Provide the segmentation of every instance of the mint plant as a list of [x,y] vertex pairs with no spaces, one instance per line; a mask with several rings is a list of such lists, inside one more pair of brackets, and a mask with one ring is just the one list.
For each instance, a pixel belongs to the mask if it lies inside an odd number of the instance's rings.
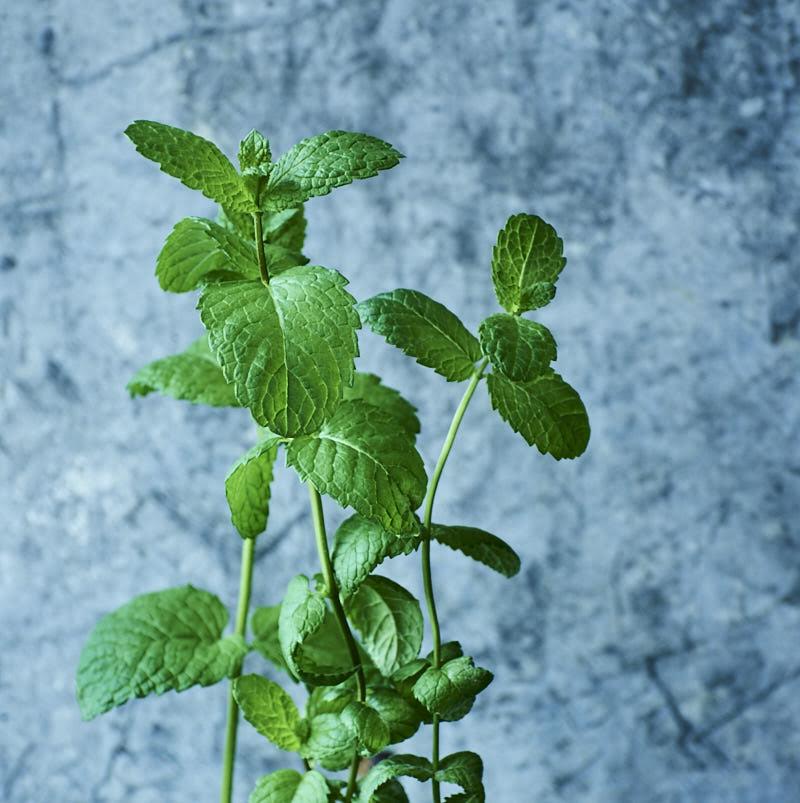
[[[242,540],[241,579],[232,632],[226,632],[230,611],[215,594],[189,585],[144,594],[101,619],[89,637],[77,667],[77,697],[86,720],[135,698],[230,680],[220,800],[231,803],[239,714],[278,749],[297,754],[297,765],[257,779],[249,803],[395,803],[408,800],[399,778],[430,782],[433,801],[440,801],[442,783],[461,788],[447,800],[468,803],[485,800],[482,760],[472,751],[440,756],[440,724],[464,718],[493,674],[476,664],[457,641],[443,641],[436,606],[431,559],[431,541],[446,545],[510,578],[520,570],[520,558],[504,540],[474,526],[434,522],[436,490],[470,401],[484,378],[494,408],[528,443],[558,459],[578,457],[589,442],[588,418],[578,395],[551,367],[556,358],[556,342],[546,327],[522,315],[551,302],[564,263],[562,242],[552,227],[534,215],[513,215],[499,235],[492,259],[492,279],[502,311],[486,318],[475,337],[447,307],[415,290],[399,289],[356,303],[341,273],[313,264],[304,256],[305,201],[397,165],[402,155],[385,142],[364,134],[333,131],[303,140],[274,162],[268,140],[254,130],[240,142],[238,170],[214,144],[189,132],[155,122],[137,121],[125,131],[140,153],[220,206],[217,219],[184,218],[170,232],[156,262],[156,277],[165,292],[199,292],[198,309],[207,334],[178,353],[145,365],[127,385],[134,398],[156,392],[195,404],[245,408],[258,426],[254,445],[231,466],[224,483],[232,523]],[[320,564],[292,578],[281,601],[250,613],[255,541],[267,530],[271,484],[279,452],[308,489],[311,526]],[[361,322],[444,379],[467,384],[429,481],[415,443],[421,427],[414,406],[375,375],[355,371]],[[406,588],[374,571],[386,560],[410,555],[419,551],[433,651],[422,657],[424,622],[421,605]],[[383,752],[413,736],[423,724],[432,726],[431,757]],[[355,512],[340,525],[329,545],[322,494]],[[258,653],[286,683],[282,685],[261,672],[243,674],[245,658]],[[302,712],[284,686],[299,683],[306,697]]]

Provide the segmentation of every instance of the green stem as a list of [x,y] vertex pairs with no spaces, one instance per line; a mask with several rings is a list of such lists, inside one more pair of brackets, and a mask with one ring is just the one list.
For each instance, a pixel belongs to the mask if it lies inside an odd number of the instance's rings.
[[262,212],[253,213],[255,233],[255,241],[259,268],[262,282],[268,286],[270,278],[269,271],[266,263],[266,259],[263,236]]
[[[359,702],[365,702],[367,689],[366,680],[357,646],[345,614],[329,551],[321,496],[318,491],[312,484],[308,485],[317,549],[324,579],[333,610],[352,662],[355,667]],[[352,761],[346,794],[344,799],[345,803],[350,803],[356,788],[359,759],[357,753]]]
[[[222,778],[220,799],[222,803],[231,803],[233,783],[233,772],[235,757],[239,714],[238,707],[233,695],[233,685],[231,681],[228,698],[226,732],[223,760]],[[244,539],[242,545],[241,571],[240,578],[239,595],[234,630],[235,634],[244,638],[251,594],[255,539]],[[242,667],[240,662],[231,679],[239,676]]]
[[[487,357],[477,367],[455,412],[429,484],[424,505],[423,526],[423,540],[421,550],[423,583],[426,602],[433,640],[433,667],[439,669],[441,662],[441,633],[433,587],[430,552],[432,515],[435,498],[440,479],[462,421],[474,393],[482,377],[488,363]],[[432,764],[434,772],[439,769],[439,740],[440,720],[438,715],[434,715],[432,725]],[[438,781],[432,780],[433,803],[440,803],[440,787]]]

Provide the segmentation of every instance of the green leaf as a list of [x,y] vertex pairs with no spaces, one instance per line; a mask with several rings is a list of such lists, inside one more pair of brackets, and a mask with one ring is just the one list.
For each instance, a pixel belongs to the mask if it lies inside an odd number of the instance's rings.
[[388,724],[384,721],[378,712],[365,703],[358,701],[353,701],[346,706],[341,713],[340,718],[345,727],[349,728],[359,746],[361,755],[371,756],[377,753],[390,743],[390,732]]
[[433,777],[441,783],[451,783],[461,787],[465,794],[448,798],[448,801],[462,801],[462,803],[483,803],[485,796],[483,784],[483,763],[480,757],[476,753],[468,751],[462,751],[447,756],[440,760],[439,768]]
[[163,358],[150,363],[139,370],[128,383],[127,388],[132,397],[143,396],[156,392],[181,400],[218,407],[236,407],[240,406],[235,397],[232,386],[227,383],[217,362],[208,345],[207,337],[203,336],[190,345],[184,352]]
[[251,213],[256,209],[254,201],[246,189],[236,169],[216,145],[190,132],[153,121],[137,120],[125,129],[125,134],[131,139],[139,153],[160,165],[162,171],[178,179],[189,188],[201,191],[204,195],[220,204]]
[[356,333],[359,323],[350,294],[345,291],[346,280],[338,273],[315,265],[290,268],[272,278],[268,287],[257,281],[235,281],[206,286],[200,298],[201,319],[209,331],[209,340],[227,380],[233,384],[237,399],[249,409],[258,423],[283,436],[295,437],[317,431],[339,406],[344,388],[351,384],[354,371],[354,359],[358,352]]
[[304,210],[302,206],[273,213],[264,213],[263,218],[264,239],[266,243],[283,248],[291,252],[302,252],[304,245],[307,222],[304,214]]
[[433,524],[431,532],[434,539],[488,566],[506,577],[512,577],[518,573],[520,568],[520,559],[516,552],[504,541],[496,536],[483,530],[473,527]]
[[301,746],[301,719],[299,711],[290,696],[276,683],[258,675],[251,674],[237,678],[233,685],[234,698],[242,711],[244,718],[261,734],[282,750],[297,751]]
[[429,760],[425,758],[412,755],[400,754],[388,758],[381,761],[372,768],[362,782],[360,798],[367,803],[374,803],[373,796],[378,789],[391,780],[400,777],[411,777],[423,782],[430,780],[433,776],[433,769]]
[[430,713],[449,717],[465,703],[471,704],[471,700],[480,692],[487,687],[493,678],[492,672],[475,666],[472,658],[464,656],[446,662],[438,669],[432,667],[425,671],[415,683],[413,689],[414,696]]
[[563,256],[563,242],[552,226],[537,216],[526,214],[518,214],[509,218],[504,228],[499,232],[492,259],[492,276],[498,301],[508,312],[515,314],[539,308],[549,303],[556,293],[555,283],[566,262]]
[[416,408],[409,402],[396,390],[382,383],[381,379],[376,374],[356,372],[352,386],[345,389],[344,396],[345,400],[361,399],[367,403],[384,411],[395,418],[397,422],[413,440],[420,431],[420,423],[416,414]]
[[323,624],[303,641],[296,652],[296,664],[300,678],[315,685],[335,686],[350,677],[356,670],[340,628],[334,615],[327,609]]
[[355,514],[343,522],[336,531],[333,544],[332,559],[335,574],[343,597],[347,597],[353,594],[372,571],[385,559],[411,553],[419,545],[419,538],[414,535],[396,535],[385,530],[381,525]]
[[226,496],[231,512],[231,519],[242,538],[255,538],[266,529],[268,516],[274,465],[278,453],[279,437],[269,436],[260,441],[247,452],[239,458],[229,471],[225,481]]
[[254,636],[253,647],[266,659],[278,668],[288,672],[288,668],[283,656],[279,636],[279,621],[281,605],[277,605],[257,608],[251,618],[251,629]]
[[377,688],[372,687],[367,691],[367,702],[370,707],[376,710],[389,729],[389,742],[393,744],[404,741],[415,734],[421,723],[420,713],[417,706],[406,699],[398,692],[393,689],[381,687]]
[[401,666],[390,675],[392,681],[402,695],[413,697],[412,691],[414,683],[431,665],[430,657],[426,659],[417,658]]
[[309,771],[302,775],[293,769],[282,769],[262,777],[249,797],[248,803],[329,803],[329,789],[326,779],[318,772],[314,770]]
[[418,522],[414,514],[424,498],[427,481],[423,463],[410,438],[398,428],[394,417],[360,400],[344,401],[316,435],[296,438],[287,447],[287,463],[295,468],[303,481],[311,482],[319,491],[332,497],[344,507],[351,506],[364,517],[377,522],[390,531],[400,533],[412,533],[418,531]]
[[208,686],[236,673],[246,652],[244,641],[238,636],[222,636],[229,615],[222,602],[213,594],[188,585],[139,596],[99,621],[81,652],[77,676],[77,695],[83,719],[90,719],[132,699],[173,690],[182,691],[194,685]]
[[306,714],[309,719],[321,714],[340,714],[355,697],[354,690],[342,685],[336,686],[319,686],[312,689],[306,704]]
[[516,383],[494,373],[488,376],[488,389],[493,407],[515,432],[520,433],[529,445],[535,445],[542,454],[548,453],[557,459],[577,457],[585,451],[590,437],[590,428],[586,410],[577,392],[557,374],[552,371],[526,383]]
[[553,336],[545,326],[536,322],[504,313],[499,313],[489,317],[482,322],[479,329],[481,345],[494,369],[513,381],[524,381],[532,379],[546,371],[557,356],[557,348]]
[[392,779],[382,785],[371,797],[371,803],[409,803],[409,799],[402,786],[396,779]]
[[325,195],[335,188],[350,183],[356,179],[363,179],[377,175],[378,171],[391,168],[397,164],[402,155],[387,143],[365,134],[342,131],[331,131],[302,140],[282,156],[272,168],[262,202],[265,209],[278,210],[296,206],[312,197]]
[[243,173],[247,172],[251,174],[268,176],[271,162],[271,152],[268,140],[259,132],[253,128],[240,143],[238,154],[239,165]]
[[334,771],[340,770],[349,766],[356,749],[356,742],[353,733],[340,719],[340,715],[327,713],[313,716],[309,722],[309,734],[301,749],[301,754],[304,758],[318,761],[324,768]]
[[328,612],[327,606],[320,595],[309,590],[308,577],[299,574],[290,581],[282,603],[279,618],[279,638],[283,655],[287,665],[294,674],[299,675],[299,670],[296,662],[298,650],[302,644],[306,640],[322,626]]
[[450,381],[461,381],[470,377],[481,354],[480,343],[466,328],[456,315],[443,305],[418,291],[405,289],[399,289],[377,295],[358,304],[358,311],[365,325],[423,365],[431,368]]
[[404,588],[388,578],[375,575],[366,579],[356,593],[345,602],[348,617],[361,635],[363,647],[382,674],[387,677],[397,669],[418,656],[423,636],[423,621],[419,602]]

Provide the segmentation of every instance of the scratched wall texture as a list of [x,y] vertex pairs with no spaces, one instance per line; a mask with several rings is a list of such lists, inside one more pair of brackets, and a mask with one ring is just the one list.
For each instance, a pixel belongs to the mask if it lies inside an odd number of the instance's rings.
[[[521,552],[525,568],[511,583],[441,549],[434,555],[445,631],[497,675],[467,721],[444,728],[444,750],[475,748],[483,754],[490,802],[783,803],[800,800],[800,212],[800,12],[796,0],[695,2],[666,0],[431,3],[415,0],[287,2],[3,2],[0,19],[0,505],[0,773],[5,803],[168,803],[215,800],[225,697],[223,686],[129,704],[87,725],[79,722],[72,677],[83,640],[98,617],[135,594],[190,581],[235,602],[239,542],[230,527],[221,483],[228,466],[250,443],[252,428],[241,411],[209,411],[158,398],[129,401],[123,385],[141,363],[181,348],[200,331],[192,298],[162,295],[152,276],[155,257],[174,220],[212,208],[136,154],[120,132],[134,117],[161,119],[210,136],[230,151],[251,126],[265,131],[279,152],[302,136],[336,127],[375,132],[409,156],[391,173],[311,202],[309,252],[315,261],[346,270],[359,297],[397,286],[415,286],[447,301],[472,326],[496,308],[487,271],[494,235],[511,212],[536,211],[557,225],[570,258],[555,303],[541,314],[561,344],[560,370],[580,389],[592,417],[593,435],[587,456],[571,464],[542,459],[497,419],[480,393],[440,491],[439,519],[481,525],[506,537]],[[288,471],[277,482],[271,529],[260,545],[254,601],[275,602],[292,574],[315,566],[305,495]],[[365,334],[363,363],[406,389],[425,421],[421,449],[430,467],[460,392]],[[244,726],[236,794],[242,803],[258,774],[290,762]],[[395,561],[390,572],[419,592],[417,560]],[[427,750],[427,732],[408,747]],[[429,798],[411,781],[413,801]]]

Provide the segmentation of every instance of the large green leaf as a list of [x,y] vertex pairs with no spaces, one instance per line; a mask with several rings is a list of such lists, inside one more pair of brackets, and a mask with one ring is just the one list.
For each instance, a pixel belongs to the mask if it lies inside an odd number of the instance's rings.
[[271,278],[268,288],[258,281],[235,281],[206,286],[200,298],[201,318],[209,331],[209,340],[227,380],[233,384],[237,399],[250,409],[258,423],[283,436],[294,437],[315,432],[339,405],[344,389],[352,383],[355,356],[358,352],[356,332],[360,323],[353,305],[354,300],[344,288],[347,282],[339,273],[316,266],[302,266],[289,269]]
[[471,706],[472,699],[489,685],[493,678],[492,672],[475,666],[472,657],[462,656],[446,662],[439,668],[431,667],[422,674],[413,686],[413,693],[416,699],[432,714],[440,715],[446,718],[453,718],[454,713],[465,705]]
[[307,759],[318,761],[324,768],[334,771],[341,770],[349,766],[355,753],[357,745],[355,737],[351,729],[341,721],[341,714],[325,713],[314,716],[308,721],[309,733],[301,749],[301,754]]
[[520,568],[520,559],[516,552],[504,541],[490,533],[474,527],[434,524],[431,529],[431,533],[434,539],[486,565],[507,577],[512,577],[518,573]]
[[261,777],[249,798],[248,803],[328,803],[330,794],[328,783],[322,774],[314,770],[309,771],[303,775],[293,769],[282,769]]
[[277,455],[279,439],[273,436],[267,436],[239,458],[229,471],[225,481],[225,490],[233,524],[243,538],[255,538],[266,529],[268,516],[274,465]]
[[300,749],[302,742],[301,718],[298,709],[289,695],[276,683],[258,675],[251,674],[237,678],[234,682],[233,689],[234,697],[246,720],[261,734],[282,750],[295,751]]
[[332,555],[332,561],[341,593],[345,597],[352,595],[372,571],[385,559],[411,553],[420,543],[417,535],[396,535],[387,531],[379,524],[354,514],[340,525],[335,534]]
[[222,371],[208,345],[207,337],[204,335],[189,346],[184,352],[166,357],[150,363],[139,370],[128,383],[127,388],[132,397],[143,396],[156,392],[181,400],[218,407],[230,406],[235,407],[240,406],[235,396],[233,387],[225,381]]
[[500,303],[509,313],[516,314],[541,307],[549,303],[555,295],[555,283],[566,262],[563,256],[563,242],[552,226],[537,216],[526,214],[518,214],[509,218],[504,228],[499,232],[492,259],[492,275],[496,294]]
[[536,322],[505,313],[498,313],[489,317],[482,322],[479,329],[481,343],[484,353],[488,356],[493,368],[513,381],[524,381],[532,379],[546,371],[557,356],[557,348],[553,336],[545,326]]
[[371,405],[376,407],[393,416],[398,423],[411,438],[415,439],[420,430],[420,423],[416,414],[416,408],[409,402],[396,390],[382,383],[381,379],[376,374],[356,372],[352,386],[345,389],[344,398],[348,400],[361,399]]
[[491,374],[488,378],[488,389],[493,407],[515,432],[520,433],[529,445],[535,445],[542,454],[548,453],[557,459],[577,457],[585,451],[590,437],[590,428],[586,410],[577,392],[556,373],[551,371],[525,383],[513,382],[498,374]]
[[139,596],[99,621],[81,652],[77,676],[77,695],[83,718],[90,719],[131,699],[173,690],[182,691],[194,685],[207,686],[235,674],[247,650],[243,638],[236,636],[222,636],[229,615],[222,602],[213,594],[188,585]]
[[470,377],[481,354],[480,344],[455,314],[438,302],[418,291],[406,289],[398,289],[377,295],[358,304],[358,311],[365,325],[423,365],[430,367],[450,381],[461,381]]
[[266,188],[261,197],[262,207],[273,211],[297,206],[312,197],[325,195],[335,188],[350,183],[356,179],[363,179],[377,175],[378,171],[390,168],[397,165],[402,155],[386,142],[365,134],[335,130],[305,139],[295,145],[278,160],[271,169]]
[[397,669],[418,656],[423,636],[423,621],[419,602],[404,588],[388,578],[374,575],[364,581],[357,592],[345,602],[348,617],[360,634],[363,647],[382,674],[388,676]]
[[295,468],[302,479],[313,484],[320,492],[330,495],[343,506],[351,506],[365,518],[376,521],[391,532],[404,533],[416,532],[419,526],[414,513],[423,500],[427,482],[423,462],[408,435],[400,429],[392,416],[360,400],[342,402],[331,419],[324,424],[318,434],[296,438],[287,447],[287,463]]
[[400,777],[411,777],[423,782],[430,780],[433,776],[433,769],[429,760],[419,756],[400,754],[388,758],[381,761],[372,768],[362,782],[360,798],[365,803],[373,803],[373,795],[385,784],[391,780]]
[[160,165],[162,171],[178,179],[188,187],[201,191],[204,195],[220,204],[246,212],[256,211],[255,203],[235,168],[218,147],[211,142],[188,131],[153,121],[137,120],[126,128],[125,134],[131,139],[139,153]]

